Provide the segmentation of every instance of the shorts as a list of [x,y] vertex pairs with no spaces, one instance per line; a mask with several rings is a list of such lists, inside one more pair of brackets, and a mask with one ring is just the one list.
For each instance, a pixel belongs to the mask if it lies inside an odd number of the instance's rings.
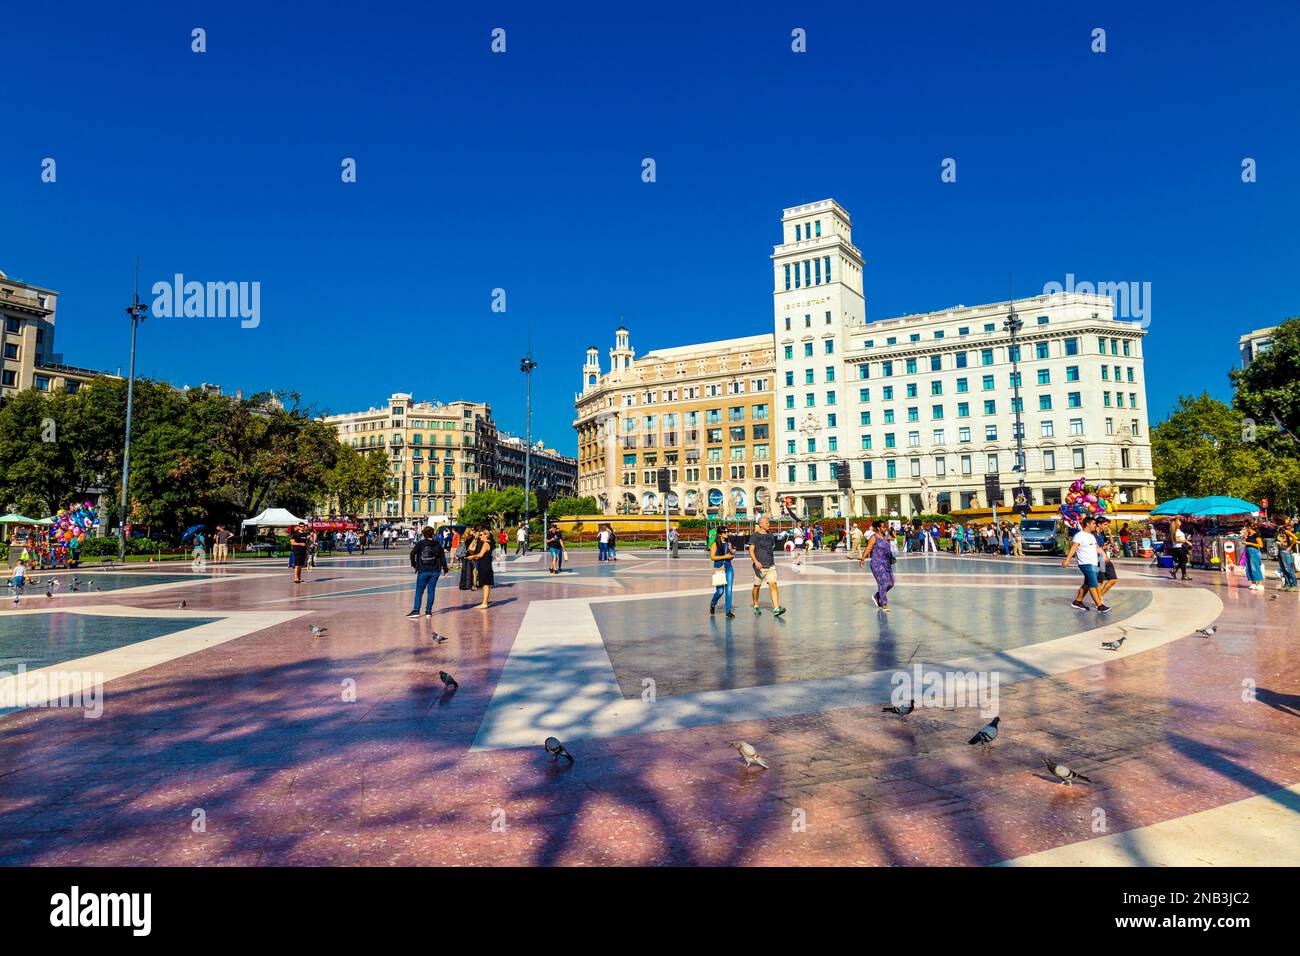
[[1078,566],[1084,578],[1084,586],[1089,589],[1095,589],[1098,585],[1098,575],[1096,565],[1090,564],[1082,564]]
[[1105,569],[1100,575],[1100,579],[1106,581],[1114,581],[1118,579],[1117,573],[1113,562],[1108,560],[1105,564]]
[[777,574],[777,568],[774,566],[764,568],[755,566],[755,580],[756,584],[765,584],[774,585],[778,583]]

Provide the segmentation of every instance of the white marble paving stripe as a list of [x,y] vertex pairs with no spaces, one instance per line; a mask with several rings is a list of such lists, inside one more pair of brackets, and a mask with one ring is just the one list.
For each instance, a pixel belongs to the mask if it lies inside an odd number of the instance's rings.
[[1008,867],[1135,866],[1197,867],[1256,866],[1294,867],[1300,856],[1300,826],[1295,825],[1300,809],[1300,784],[1298,784],[1170,820],[1022,856],[995,865]]
[[[62,613],[131,618],[174,618],[180,621],[197,618],[220,617],[221,619],[184,630],[26,672],[25,679],[57,686],[61,683],[57,676],[71,672],[101,674],[105,683],[227,642],[302,616],[307,612],[162,610],[110,605],[101,605],[82,609],[62,609]],[[13,699],[15,675],[0,678],[0,699]],[[37,705],[50,699],[51,693],[33,698],[28,694],[27,705]],[[22,708],[0,708],[1,716]]]
[[[852,675],[755,687],[660,697],[655,703],[623,698],[591,608],[591,603],[708,594],[712,589],[692,589],[655,594],[584,598],[531,603],[473,745],[478,750],[528,746],[551,734],[564,739],[591,739],[785,716],[861,706],[889,699],[895,669]],[[1216,619],[1223,609],[1220,600],[1209,591],[1188,589],[1177,592],[1155,590],[1150,604],[1127,619],[1050,641],[953,661],[917,660],[924,669],[997,672],[1000,684],[1064,672],[1147,651],[1188,634]],[[1106,651],[1099,645],[1124,635],[1128,638],[1120,651]]]

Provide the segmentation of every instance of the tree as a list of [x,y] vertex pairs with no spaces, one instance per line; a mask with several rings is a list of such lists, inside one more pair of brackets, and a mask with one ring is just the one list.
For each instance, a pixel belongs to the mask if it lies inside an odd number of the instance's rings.
[[[488,489],[468,495],[460,506],[457,516],[459,522],[473,526],[489,526],[499,528],[522,521],[524,506],[523,488],[509,487],[501,490]],[[530,513],[537,514],[535,495],[529,494]]]
[[1277,428],[1250,424],[1242,413],[1205,393],[1197,397],[1183,397],[1172,414],[1152,429],[1152,454],[1159,500],[1183,496],[1229,495],[1255,501],[1269,495],[1278,505],[1300,499],[1300,469],[1295,458],[1274,453],[1271,446],[1275,444]]
[[367,501],[384,497],[388,491],[389,479],[388,466],[385,453],[380,450],[360,452],[348,445],[342,445],[335,464],[328,474],[326,480],[327,493],[336,501],[340,513],[354,515],[360,512]]
[[1290,445],[1289,451],[1300,453],[1300,378],[1296,375],[1300,366],[1300,317],[1293,317],[1280,324],[1274,333],[1271,346],[1254,357],[1247,368],[1231,370],[1230,375],[1236,389],[1233,406],[1257,424],[1269,423]]
[[555,517],[577,515],[597,515],[601,513],[595,497],[559,497],[551,501],[548,508],[550,516]]

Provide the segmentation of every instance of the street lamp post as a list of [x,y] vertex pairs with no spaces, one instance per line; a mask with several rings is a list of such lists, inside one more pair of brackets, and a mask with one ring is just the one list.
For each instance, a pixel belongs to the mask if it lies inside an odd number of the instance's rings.
[[125,424],[124,451],[122,465],[121,496],[119,512],[119,541],[118,554],[119,562],[124,564],[126,551],[126,524],[129,501],[129,478],[130,456],[137,329],[139,324],[147,317],[148,308],[140,302],[138,291],[138,265],[137,267],[137,286],[133,296],[133,303],[126,309],[131,321],[131,344]]
[[1009,314],[1002,327],[1010,333],[1010,350],[1013,368],[1013,407],[1015,418],[1016,459],[1013,471],[1017,473],[1017,493],[1023,493],[1025,488],[1025,459],[1023,449],[1023,433],[1020,390],[1020,374],[1018,370],[1019,352],[1017,342],[1017,335],[1023,327],[1023,322],[1016,314],[1013,301],[1009,301]]
[[[529,529],[529,504],[531,484],[531,374],[537,366],[536,362],[531,359],[531,350],[521,361],[520,370],[526,374],[526,428],[525,473],[524,524],[526,537]],[[526,546],[530,551],[531,543]],[[547,532],[543,528],[543,536]]]

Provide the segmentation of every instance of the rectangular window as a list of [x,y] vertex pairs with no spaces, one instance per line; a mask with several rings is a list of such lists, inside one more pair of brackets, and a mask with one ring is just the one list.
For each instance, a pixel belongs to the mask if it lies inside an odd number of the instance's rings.
[[1082,473],[1085,467],[1085,455],[1083,449],[1077,448],[1072,450],[1073,464],[1075,470]]
[[869,388],[861,388],[859,391],[859,402],[865,403],[870,401],[870,395]]
[[1049,357],[1049,345],[1045,342],[1036,343],[1036,358],[1043,361]]
[[1044,420],[1040,422],[1040,433],[1041,437],[1054,437],[1054,423],[1050,420]]
[[994,381],[994,377],[991,375],[986,375],[982,377],[982,387],[984,391],[994,390],[995,386]]
[[909,460],[911,477],[919,478],[921,474],[920,461],[919,459],[914,458]]
[[858,366],[858,375],[859,379],[869,379],[869,366],[866,362]]
[[944,418],[943,405],[932,405],[932,419],[938,420]]
[[793,356],[793,345],[785,345],[784,348],[784,358],[787,360],[792,360]]
[[1066,382],[1076,382],[1080,380],[1079,366],[1068,366],[1066,369]]
[[1044,450],[1042,454],[1043,462],[1043,470],[1049,472],[1054,471],[1056,467],[1054,450]]
[[824,342],[824,354],[834,354],[834,339],[826,339]]
[[[790,265],[786,264],[784,267],[785,279],[785,288],[787,291],[791,289],[791,274]],[[787,328],[788,326],[788,320],[787,318]]]
[[1070,419],[1070,437],[1078,437],[1084,434],[1083,420],[1080,418]]
[[1064,354],[1067,356],[1073,356],[1079,354],[1078,338],[1067,338],[1062,341],[1064,341]]
[[963,455],[960,459],[960,467],[962,475],[972,475],[972,455]]
[[805,384],[814,384],[815,380],[815,373],[813,369],[805,369]]
[[1052,398],[1050,394],[1044,394],[1039,396],[1039,411],[1048,411],[1052,410]]
[[954,367],[959,369],[967,367],[967,353],[963,351],[955,353]]
[[886,475],[887,479],[892,480],[896,478],[896,464],[895,460],[891,459],[886,461]]
[[996,414],[996,400],[986,400],[984,403],[984,415],[992,415]]
[[915,358],[910,358],[905,360],[906,374],[910,375],[917,373],[917,362]]
[[1069,392],[1067,395],[1067,405],[1071,408],[1077,408],[1081,407],[1081,393],[1077,392]]
[[994,360],[994,354],[992,349],[985,349],[981,351],[981,364],[985,366],[992,365]]
[[934,355],[930,357],[930,371],[940,371],[942,367],[941,355]]
[[959,427],[958,438],[959,443],[969,443],[971,440],[971,430],[969,426]]
[[835,366],[827,366],[825,369],[825,382],[835,382]]
[[826,403],[832,406],[836,404],[836,392],[832,390],[826,392]]

